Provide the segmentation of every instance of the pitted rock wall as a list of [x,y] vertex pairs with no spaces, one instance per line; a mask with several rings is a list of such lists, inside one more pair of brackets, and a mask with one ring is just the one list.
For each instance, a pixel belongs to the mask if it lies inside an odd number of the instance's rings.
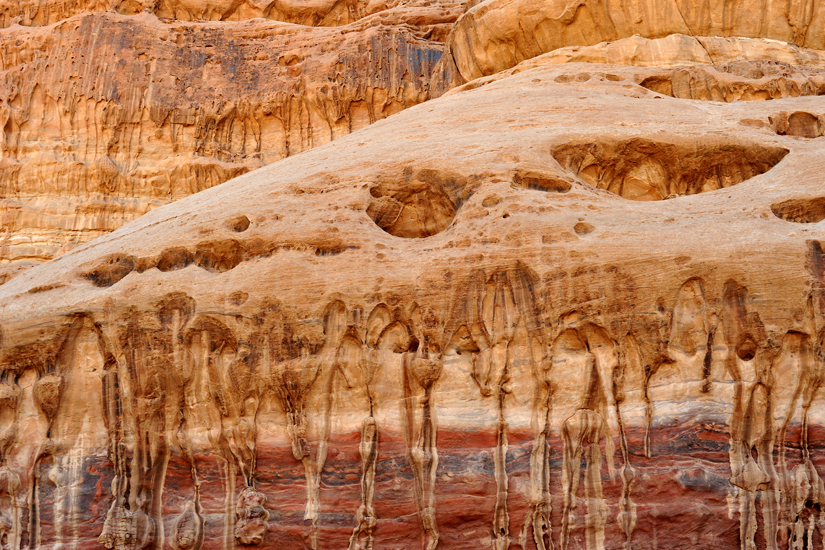
[[132,16],[105,11],[80,14],[44,27],[11,27],[0,31],[0,210],[2,217],[0,260],[11,267],[47,259],[108,232],[158,206],[222,182],[285,157],[325,143],[429,98],[429,74],[441,56],[443,39],[462,6],[449,4],[418,7],[403,6],[336,28],[308,27],[258,19],[238,22],[182,22],[162,20],[148,11]]
[[718,2],[683,0],[645,0],[634,2],[590,0],[554,0],[537,4],[528,0],[486,0],[473,6],[457,22],[448,40],[449,55],[443,61],[464,82],[499,72],[538,55],[569,46],[590,46],[603,42],[610,42],[636,35],[650,39],[662,38],[672,34],[703,36],[767,38],[819,50],[825,49],[825,5],[818,1],[792,2],[741,0]]
[[822,105],[817,95],[782,96],[766,101],[711,101],[664,94],[642,84],[663,68],[573,62],[533,66],[406,110],[363,130],[155,210],[105,236],[18,276],[0,287],[0,398],[0,504],[2,540],[11,547],[156,548],[585,548],[818,548],[822,545],[823,463],[822,344],[825,327],[821,136]]

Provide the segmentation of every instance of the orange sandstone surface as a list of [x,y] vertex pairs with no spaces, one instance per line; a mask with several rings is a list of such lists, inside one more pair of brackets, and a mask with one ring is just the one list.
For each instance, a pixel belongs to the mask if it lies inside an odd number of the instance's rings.
[[[279,4],[191,1],[85,6],[42,1],[4,29],[7,99],[2,177],[28,196],[8,199],[7,261],[23,239],[69,239],[61,220],[71,204],[131,204],[133,221],[74,247],[0,285],[0,543],[9,548],[205,549],[264,548],[510,549],[821,549],[825,532],[825,254],[824,250],[825,66],[818,1],[787,7],[741,0],[717,7],[692,1],[534,3],[490,0],[465,6],[387,6],[356,19],[340,6],[318,7],[313,19],[278,23]],[[41,259],[65,250],[43,246]]]

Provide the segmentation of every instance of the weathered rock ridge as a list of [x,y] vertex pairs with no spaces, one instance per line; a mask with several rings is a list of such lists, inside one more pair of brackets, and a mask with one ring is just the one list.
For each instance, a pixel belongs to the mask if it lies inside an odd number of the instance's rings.
[[644,38],[660,38],[673,34],[704,36],[768,38],[819,50],[825,49],[825,4],[819,0],[796,2],[733,0],[721,2],[682,0],[645,0],[630,2],[619,0],[551,0],[537,4],[531,0],[484,0],[471,8],[458,20],[448,39],[449,54],[443,61],[465,82],[510,68],[520,62],[562,47],[592,45],[638,35]]
[[[586,61],[676,68],[668,72],[649,73],[645,86],[663,94],[684,98],[724,101],[822,94],[823,10],[818,1],[757,3],[750,0],[718,3],[654,0],[639,3],[497,0],[479,2],[404,0],[291,2],[264,0],[26,0],[0,2],[0,58],[3,74],[0,83],[0,214],[0,282],[32,264],[55,256],[106,233],[156,207],[288,156],[327,142],[462,85],[476,86],[519,64]],[[761,68],[734,66],[744,58],[790,64]],[[703,64],[714,68],[683,68]]]
[[264,20],[194,23],[160,19],[149,11],[132,16],[107,11],[79,14],[44,27],[23,28],[17,25],[0,31],[0,210],[1,215],[0,262],[42,261],[114,229],[157,206],[217,184],[284,157],[327,142],[429,98],[429,77],[442,52],[442,41],[464,5],[448,2],[424,6],[402,5],[339,27],[309,27]]
[[332,26],[345,25],[372,14],[397,7],[430,6],[431,2],[388,0],[347,1],[335,0],[318,0],[311,2],[304,2],[285,0],[2,0],[0,4],[0,29],[13,25],[34,26],[46,26],[82,13],[109,11],[125,15],[134,15],[144,12],[151,13],[159,18],[189,21],[237,21],[262,18],[310,26]]
[[[0,534],[10,548],[333,548],[474,549],[821,548],[824,525],[825,252],[822,134],[821,53],[773,44],[781,56],[701,61],[692,46],[674,50],[666,44],[703,44],[712,53],[714,40],[684,36],[551,53],[335,140],[149,212],[130,224],[18,276],[0,287],[0,416]],[[670,56],[672,63],[609,64],[616,47]],[[717,47],[764,52],[771,42],[726,41]],[[684,84],[677,67],[688,67],[698,84]]]

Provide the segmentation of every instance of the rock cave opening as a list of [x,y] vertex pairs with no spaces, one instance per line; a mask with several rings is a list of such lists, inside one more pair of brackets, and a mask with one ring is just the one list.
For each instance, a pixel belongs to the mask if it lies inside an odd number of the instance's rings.
[[670,143],[656,142],[640,138],[621,141],[582,142],[557,145],[551,152],[556,161],[566,170],[587,184],[630,200],[643,201],[655,201],[712,191],[733,186],[767,172],[779,163],[788,153],[787,148],[719,142],[711,143]]

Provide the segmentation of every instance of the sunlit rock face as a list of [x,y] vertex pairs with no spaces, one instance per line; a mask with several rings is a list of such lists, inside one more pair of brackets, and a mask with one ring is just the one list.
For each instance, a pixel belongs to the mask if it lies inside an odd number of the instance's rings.
[[643,0],[636,2],[625,2],[618,0],[551,0],[537,4],[529,0],[486,0],[476,3],[455,25],[447,42],[452,55],[444,61],[453,67],[465,81],[498,72],[538,55],[568,46],[589,46],[636,36],[650,40],[677,34],[696,36],[738,37],[772,39],[808,48],[825,49],[825,5],[819,0],[789,3],[736,0],[729,2],[709,2],[701,0]]
[[[439,48],[451,24],[445,14],[438,41],[411,23],[385,30],[400,7],[332,29],[245,18],[252,3],[195,14],[165,3],[75,15],[59,23],[34,17],[0,32],[8,42],[34,36],[52,45],[13,67],[19,97],[41,97],[36,117],[7,119],[3,177],[31,187],[32,201],[61,201],[77,191],[50,192],[41,165],[11,157],[100,151],[86,180],[59,179],[66,186],[110,184],[113,196],[139,180],[123,168],[131,153],[155,151],[146,174],[184,162],[230,170],[221,186],[208,169],[167,180],[157,207],[125,226],[18,275],[0,287],[0,541],[6,548],[209,549],[260,548],[516,549],[821,549],[825,532],[825,275],[824,228],[825,54],[817,40],[818,3],[779,21],[812,21],[804,38],[785,36],[771,6],[751,14],[766,32],[720,31],[709,7],[708,25],[574,39],[587,2],[571,7],[570,39],[505,59],[506,43],[496,37],[531,33],[526,14],[522,30],[481,13],[491,0],[473,6],[451,30],[448,55]],[[335,68],[336,79],[299,90],[325,109],[325,139],[303,143],[285,122],[273,130],[251,116],[222,128],[218,98],[232,88],[250,104],[225,111],[239,117],[283,83],[323,66]],[[336,112],[346,78],[420,83],[426,95],[376,96],[376,84]],[[93,39],[102,72],[70,78],[71,54],[46,64],[41,54]],[[34,76],[50,74],[50,86],[113,101],[98,115],[96,102],[50,103]],[[384,72],[370,73],[365,39],[391,42]],[[498,64],[478,75],[463,73],[460,51],[482,52]],[[232,62],[221,41],[254,50],[268,70],[249,70],[250,55]],[[148,80],[138,95],[138,61],[181,80]],[[169,97],[185,99],[210,132],[196,131]],[[153,31],[156,65],[127,30]],[[70,143],[59,136],[99,119],[99,128]],[[601,3],[618,29],[628,8]],[[81,32],[83,25],[112,25],[124,34]],[[288,58],[264,45],[278,40],[299,52]],[[459,39],[471,18],[481,47]],[[364,129],[348,126],[362,107]],[[21,145],[46,135],[50,146]],[[347,58],[361,68],[346,77]],[[14,215],[39,216],[32,205]],[[691,26],[699,21],[680,4]]]
[[444,38],[465,5],[459,2],[333,4],[311,8],[324,16],[300,12],[312,6],[273,3],[266,20],[260,11],[244,11],[244,3],[196,1],[148,3],[146,11],[126,9],[127,1],[114,7],[92,2],[14,2],[0,2],[0,23],[6,17],[7,28],[0,30],[0,203],[0,261],[7,265],[2,279],[14,274],[14,267],[46,260],[110,231],[156,207],[337,138],[430,98],[429,76],[442,54]]

